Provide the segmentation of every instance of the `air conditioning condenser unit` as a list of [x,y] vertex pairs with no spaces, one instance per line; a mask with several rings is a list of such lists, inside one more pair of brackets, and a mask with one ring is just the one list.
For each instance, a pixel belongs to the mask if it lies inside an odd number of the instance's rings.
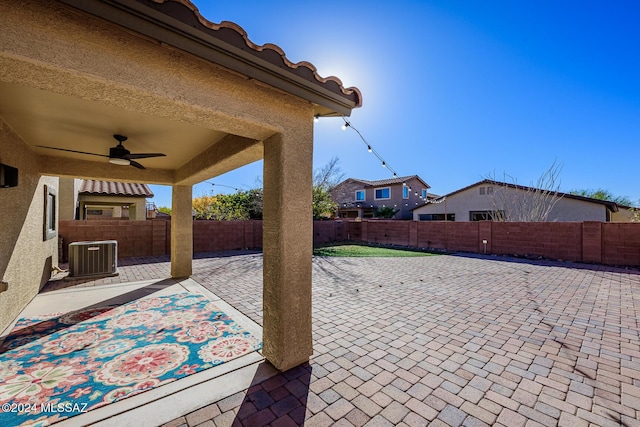
[[117,275],[117,241],[112,240],[106,241],[82,242],[69,243],[69,277],[111,276]]

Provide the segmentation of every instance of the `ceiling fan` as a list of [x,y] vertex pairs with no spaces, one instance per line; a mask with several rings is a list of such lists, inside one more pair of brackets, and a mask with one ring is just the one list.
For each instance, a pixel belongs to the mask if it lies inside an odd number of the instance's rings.
[[125,136],[116,134],[112,136],[118,141],[117,145],[109,149],[109,155],[86,152],[61,148],[37,145],[37,147],[57,150],[76,153],[105,157],[109,158],[109,162],[118,165],[130,165],[140,169],[145,169],[145,167],[133,159],[138,159],[167,156],[162,153],[132,153],[123,146],[123,142],[129,139]]

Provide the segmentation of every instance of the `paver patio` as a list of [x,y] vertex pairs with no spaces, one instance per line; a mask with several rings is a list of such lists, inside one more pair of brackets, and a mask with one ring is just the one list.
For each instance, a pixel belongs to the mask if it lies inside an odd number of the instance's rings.
[[[313,288],[314,355],[310,363],[252,385],[249,389],[217,401],[164,426],[261,425],[369,425],[374,426],[395,425],[474,426],[478,425],[531,426],[640,426],[640,270],[590,265],[463,255],[444,255],[419,258],[314,258]],[[262,324],[262,257],[260,253],[238,252],[200,255],[194,261],[194,279],[258,323]],[[168,258],[127,259],[120,265],[120,276],[83,284],[87,286],[169,276]],[[52,288],[70,283],[57,282]]]

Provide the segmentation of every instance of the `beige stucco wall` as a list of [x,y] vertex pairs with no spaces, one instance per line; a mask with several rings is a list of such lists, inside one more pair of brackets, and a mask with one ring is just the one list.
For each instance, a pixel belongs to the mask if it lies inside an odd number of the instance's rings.
[[[508,198],[521,193],[520,191],[512,188],[499,188],[493,185],[494,195],[486,194],[480,195],[479,187],[487,187],[487,185],[479,185],[446,198],[445,202],[438,204],[429,204],[414,210],[413,215],[414,220],[419,220],[419,214],[455,214],[455,221],[469,222],[469,211],[483,211],[492,210],[496,207],[503,209],[499,202],[500,198],[496,195],[496,191],[505,191]],[[606,221],[606,207],[602,205],[568,198],[561,198],[550,212],[548,221],[576,222],[587,221]]]
[[298,125],[265,141],[263,229],[263,247],[264,253],[263,280],[264,284],[263,295],[263,332],[265,339],[262,350],[266,358],[280,370],[286,370],[307,361],[313,352],[312,327],[312,263],[313,230],[312,209],[312,182],[313,122],[305,119],[312,114],[311,107],[291,115]]
[[80,180],[72,178],[60,178],[59,181],[58,195],[59,201],[59,220],[71,220],[75,219],[75,215],[78,198],[78,191],[80,184]]
[[613,212],[611,215],[611,222],[631,222],[633,218],[634,214],[635,213],[631,210],[623,208],[620,208],[618,212]]
[[552,221],[564,221],[568,222],[573,221],[598,221],[607,222],[607,210],[606,206],[599,204],[567,198],[562,198],[556,205],[549,215],[549,219]]
[[57,265],[58,236],[43,242],[44,200],[45,185],[54,187],[57,191],[58,178],[50,177],[40,177],[37,171],[35,155],[6,124],[0,116],[0,162],[19,169],[18,186],[13,188],[0,188],[0,261],[0,279],[8,284],[8,290],[0,294],[0,331],[4,330],[14,319],[28,302],[36,295],[40,288],[50,277],[51,265]]

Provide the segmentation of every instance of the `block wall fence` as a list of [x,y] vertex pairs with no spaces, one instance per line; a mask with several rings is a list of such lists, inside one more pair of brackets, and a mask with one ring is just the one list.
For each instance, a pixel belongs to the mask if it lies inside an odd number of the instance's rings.
[[[348,241],[355,242],[502,255],[533,256],[579,262],[640,267],[640,223],[564,222],[522,223],[493,222],[489,221],[474,222],[363,221],[315,221],[314,226],[314,245]],[[118,257],[166,255],[170,254],[170,233],[171,221],[161,220],[134,221],[100,220],[75,221],[60,221],[59,234],[63,239],[63,258],[66,262],[68,243],[81,241],[118,240]],[[194,253],[241,249],[262,249],[262,221],[212,221],[196,220],[193,224],[193,245]]]

